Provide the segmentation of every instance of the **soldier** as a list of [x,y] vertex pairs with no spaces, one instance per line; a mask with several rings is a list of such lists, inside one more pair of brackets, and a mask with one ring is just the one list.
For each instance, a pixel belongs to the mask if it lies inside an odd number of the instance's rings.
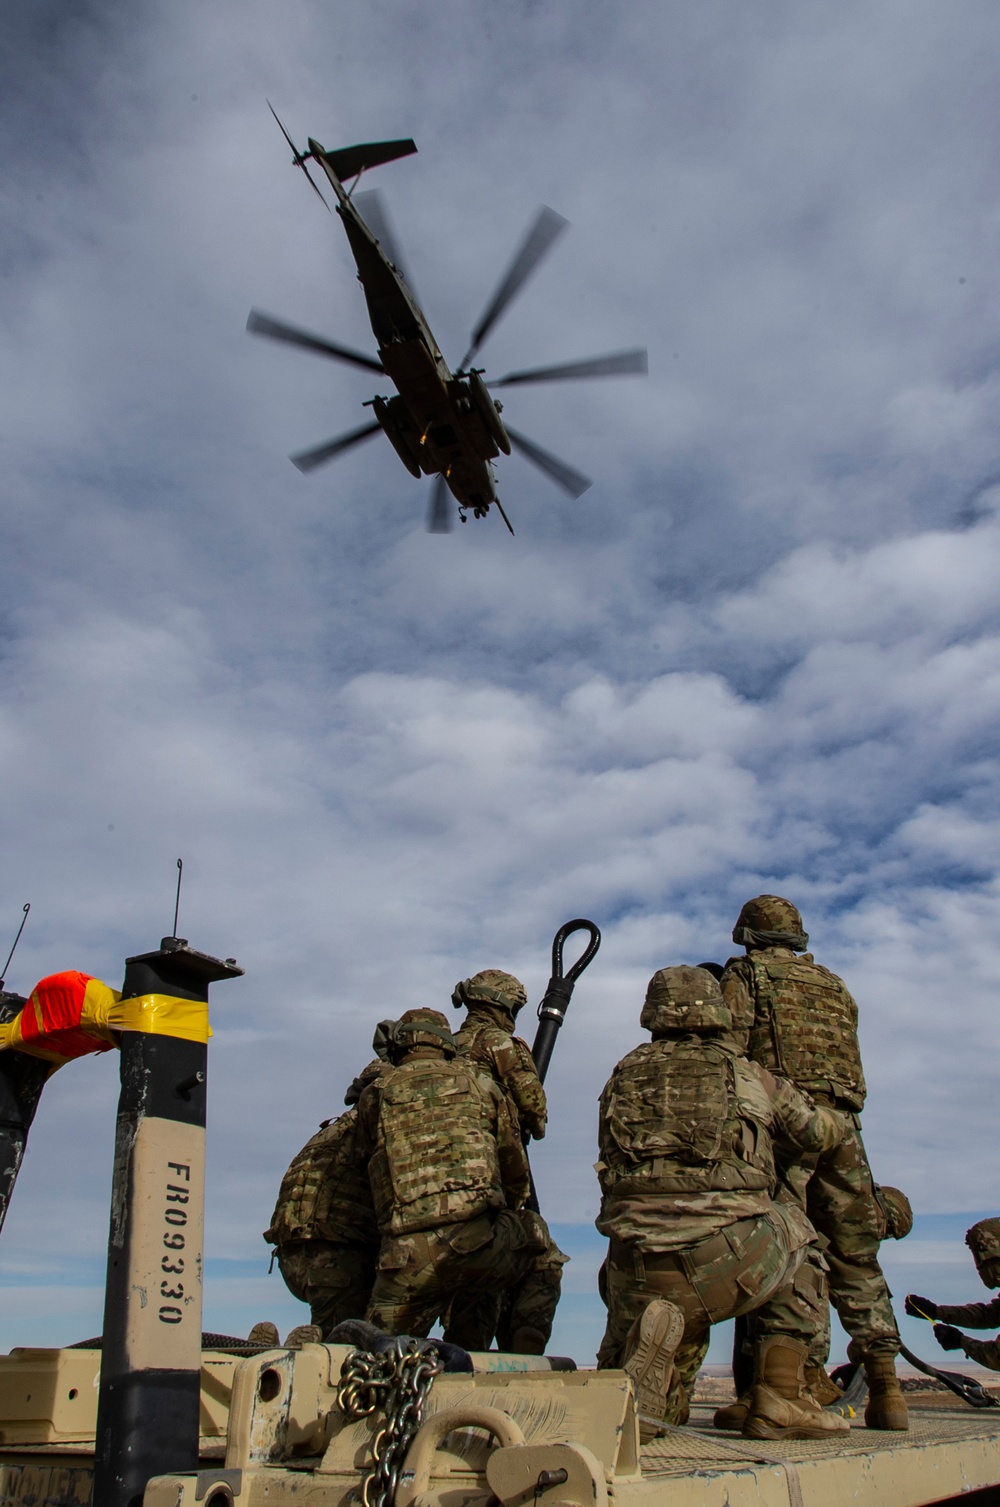
[[[540,1250],[537,1235],[518,1213],[528,1193],[527,1159],[503,1091],[457,1054],[457,1044],[440,1012],[418,1008],[382,1028],[391,1069],[362,1093],[358,1108],[358,1152],[366,1158],[380,1238],[376,1280],[365,1318],[388,1333],[425,1336],[458,1294],[499,1292],[523,1279]],[[446,1341],[471,1348],[454,1318],[444,1332]]]
[[911,1233],[913,1225],[913,1211],[908,1197],[899,1189],[889,1185],[876,1185],[873,1188],[878,1214],[878,1229],[880,1242],[886,1239],[901,1240],[905,1238]]
[[545,1136],[547,1117],[546,1097],[527,1042],[513,1034],[517,1014],[527,1001],[525,988],[515,976],[498,969],[486,969],[457,984],[451,998],[455,1008],[465,1007],[468,1015],[456,1034],[461,1054],[470,1057],[504,1089],[516,1112],[517,1122],[523,1136],[538,1140]]
[[624,1367],[636,1384],[642,1442],[688,1417],[686,1387],[701,1362],[710,1325],[759,1308],[755,1382],[743,1431],[754,1438],[822,1438],[848,1429],[846,1420],[822,1410],[805,1388],[804,1363],[822,1288],[822,1269],[803,1260],[816,1234],[798,1205],[771,1201],[776,1183],[771,1131],[818,1155],[837,1144],[845,1128],[840,1114],[815,1105],[788,1083],[748,1060],[717,980],[701,968],[673,967],[658,971],[650,981],[640,1019],[653,1037],[621,1060],[601,1095],[599,1174],[603,1197],[597,1228],[611,1238],[605,1275],[609,1319],[598,1357],[598,1367]]
[[810,1093],[817,1103],[843,1111],[849,1125],[843,1141],[830,1151],[778,1154],[783,1197],[796,1202],[827,1242],[830,1297],[850,1338],[849,1359],[864,1366],[870,1392],[864,1419],[869,1428],[907,1430],[907,1409],[894,1369],[900,1341],[887,1286],[878,1261],[879,1215],[858,1117],[867,1096],[857,1035],[857,1006],[840,978],[813,961],[798,910],[782,897],[762,895],[743,905],[732,939],[746,948],[746,956],[729,960],[722,981],[723,994],[736,1019],[749,1025],[749,1057]]
[[376,1059],[352,1083],[345,1096],[348,1112],[325,1122],[295,1157],[283,1177],[269,1229],[263,1238],[274,1246],[280,1272],[292,1295],[310,1305],[312,1322],[325,1337],[337,1323],[364,1315],[374,1282],[378,1235],[366,1164],[358,1158],[356,1145],[357,1103],[364,1088],[386,1070],[384,1063]]
[[[908,1314],[942,1322],[935,1323],[934,1332],[939,1344],[946,1350],[962,1349],[967,1356],[990,1369],[1000,1371],[1000,1337],[990,1341],[979,1341],[964,1335],[954,1326],[963,1325],[977,1329],[1000,1328],[1000,1296],[985,1303],[972,1303],[964,1305],[944,1305],[919,1295],[907,1294],[905,1308]],[[1000,1218],[988,1218],[975,1224],[966,1232],[965,1241],[972,1252],[978,1274],[987,1288],[1000,1288]]]
[[[828,1302],[823,1309],[823,1323],[814,1336],[810,1346],[810,1353],[806,1368],[807,1380],[814,1397],[823,1407],[842,1401],[843,1393],[826,1370],[831,1342],[830,1311]],[[904,1238],[912,1231],[913,1217],[910,1201],[901,1190],[888,1185],[873,1185],[879,1242],[889,1239],[899,1240]],[[736,1404],[729,1408],[718,1410],[715,1421],[717,1427],[739,1427],[738,1423],[729,1421],[730,1416],[735,1414],[740,1405]]]
[[[456,1034],[460,1054],[470,1059],[506,1093],[511,1113],[524,1141],[544,1138],[547,1119],[546,1097],[528,1043],[513,1034],[517,1014],[527,1001],[526,991],[517,977],[498,969],[486,969],[457,984],[451,998],[455,1008],[466,1007],[468,1015]],[[464,1307],[460,1319],[458,1305],[452,1310],[453,1323],[461,1323],[475,1350],[488,1350],[496,1333],[500,1349],[516,1353],[544,1354],[561,1292],[562,1268],[569,1258],[556,1245],[541,1214],[534,1214],[537,1241],[544,1242],[544,1250],[535,1258],[531,1270],[515,1290],[503,1295],[480,1296]]]

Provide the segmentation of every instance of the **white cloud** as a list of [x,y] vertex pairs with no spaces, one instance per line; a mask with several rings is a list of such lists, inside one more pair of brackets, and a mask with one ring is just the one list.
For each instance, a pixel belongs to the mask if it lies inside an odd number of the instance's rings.
[[[220,1258],[254,1259],[282,1167],[366,1057],[373,1021],[410,1004],[447,1001],[454,979],[492,961],[512,966],[540,998],[553,929],[581,912],[601,923],[605,947],[581,984],[552,1070],[552,1136],[535,1154],[547,1208],[571,1222],[594,1214],[594,1099],[613,1062],[632,1041],[646,977],[664,962],[726,956],[733,919],[747,894],[775,887],[801,903],[821,959],[843,970],[862,1004],[872,1162],[925,1209],[984,1208],[1000,1196],[990,1150],[997,966],[998,652],[997,239],[988,152],[999,110],[988,60],[996,12],[971,0],[964,28],[923,0],[808,15],[779,5],[762,28],[724,4],[468,8],[450,1],[416,23],[408,6],[230,5],[179,4],[160,19],[15,32],[20,102],[0,106],[10,164],[5,325],[17,379],[5,384],[0,750],[11,936],[24,898],[34,909],[10,982],[77,965],[117,982],[123,959],[169,929],[175,857],[186,858],[181,930],[249,969],[213,998],[210,1242]],[[363,347],[371,343],[342,235],[288,168],[264,95],[294,131],[336,143],[413,133],[421,154],[379,174],[441,343],[455,355],[535,204],[549,200],[575,225],[488,347],[489,371],[649,340],[650,380],[517,392],[509,417],[597,478],[592,492],[571,503],[513,459],[500,472],[518,537],[487,521],[440,540],[418,530],[427,496],[377,444],[306,482],[283,453],[352,424],[370,390],[358,374],[244,339],[252,302]],[[67,1069],[47,1088],[2,1247],[18,1266],[63,1243],[99,1254],[106,1218],[116,1066],[112,1058]]]

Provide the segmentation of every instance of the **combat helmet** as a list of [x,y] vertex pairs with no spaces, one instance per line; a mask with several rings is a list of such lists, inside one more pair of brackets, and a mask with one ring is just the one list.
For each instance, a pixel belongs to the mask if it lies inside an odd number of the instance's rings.
[[977,1222],[966,1233],[965,1240],[971,1251],[980,1275],[988,1287],[1000,1287],[1000,1218],[992,1217]]
[[656,1037],[666,1032],[688,1030],[698,1032],[716,1032],[732,1030],[732,1015],[724,1000],[719,983],[706,969],[682,965],[660,969],[650,978],[639,1023]]
[[452,994],[452,1004],[458,1009],[478,1002],[500,1006],[514,1018],[527,1001],[526,989],[514,975],[496,968],[487,968],[467,979],[459,981]]
[[748,901],[743,905],[732,934],[734,942],[749,949],[783,945],[796,952],[804,952],[808,946],[808,935],[804,930],[800,913],[790,901],[775,895],[762,895]]
[[384,1020],[377,1025],[373,1041],[373,1048],[378,1055],[395,1064],[407,1052],[416,1047],[431,1046],[450,1058],[457,1054],[458,1044],[448,1028],[448,1021],[444,1015],[434,1009],[418,1008],[406,1011],[398,1020]]
[[911,1232],[913,1224],[913,1213],[909,1199],[902,1191],[889,1185],[875,1185],[875,1194],[884,1225],[884,1233],[880,1232],[880,1239],[891,1238],[897,1240],[903,1239]]

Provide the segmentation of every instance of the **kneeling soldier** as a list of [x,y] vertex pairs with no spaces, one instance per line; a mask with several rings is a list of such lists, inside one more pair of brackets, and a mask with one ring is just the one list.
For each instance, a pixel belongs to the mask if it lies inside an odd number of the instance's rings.
[[[962,1349],[967,1357],[992,1370],[1000,1371],[1000,1334],[995,1340],[981,1341],[962,1334],[956,1326],[963,1325],[977,1329],[1000,1329],[1000,1295],[986,1303],[972,1303],[964,1305],[944,1305],[919,1295],[909,1294],[905,1301],[906,1313],[936,1321],[933,1333],[943,1349],[950,1350]],[[965,1240],[972,1253],[979,1276],[987,1288],[1000,1288],[1000,1218],[988,1218],[978,1222],[967,1231]]]
[[635,1381],[643,1441],[688,1417],[686,1388],[703,1355],[710,1325],[758,1308],[755,1383],[743,1432],[753,1438],[819,1438],[848,1429],[846,1420],[821,1410],[805,1387],[804,1370],[816,1307],[826,1293],[814,1291],[818,1266],[803,1261],[816,1233],[797,1205],[772,1203],[775,1181],[771,1130],[815,1152],[836,1145],[845,1128],[840,1114],[816,1106],[787,1082],[746,1059],[716,978],[700,968],[675,967],[661,970],[650,981],[640,1021],[654,1038],[621,1060],[601,1095],[599,1172],[603,1196],[597,1227],[611,1238],[606,1275],[608,1322],[597,1365],[625,1368]]
[[[364,1091],[359,1102],[359,1148],[366,1157],[381,1243],[376,1278],[366,1318],[387,1333],[425,1336],[458,1295],[499,1292],[523,1279],[540,1253],[537,1235],[518,1212],[528,1193],[527,1159],[502,1090],[457,1054],[457,1046],[443,1014],[420,1008],[380,1027],[391,1069]],[[466,1347],[466,1336],[449,1323],[444,1339]]]

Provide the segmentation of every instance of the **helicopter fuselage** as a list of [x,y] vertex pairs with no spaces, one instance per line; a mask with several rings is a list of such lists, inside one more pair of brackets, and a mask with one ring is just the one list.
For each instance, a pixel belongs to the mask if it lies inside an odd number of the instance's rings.
[[323,167],[337,198],[337,211],[343,223],[357,268],[382,366],[395,387],[397,395],[370,399],[374,414],[405,467],[415,476],[441,474],[460,508],[481,517],[498,498],[491,460],[511,447],[496,405],[477,371],[457,375],[451,372],[424,316],[406,282],[360,214],[320,146],[310,138],[310,154]]

